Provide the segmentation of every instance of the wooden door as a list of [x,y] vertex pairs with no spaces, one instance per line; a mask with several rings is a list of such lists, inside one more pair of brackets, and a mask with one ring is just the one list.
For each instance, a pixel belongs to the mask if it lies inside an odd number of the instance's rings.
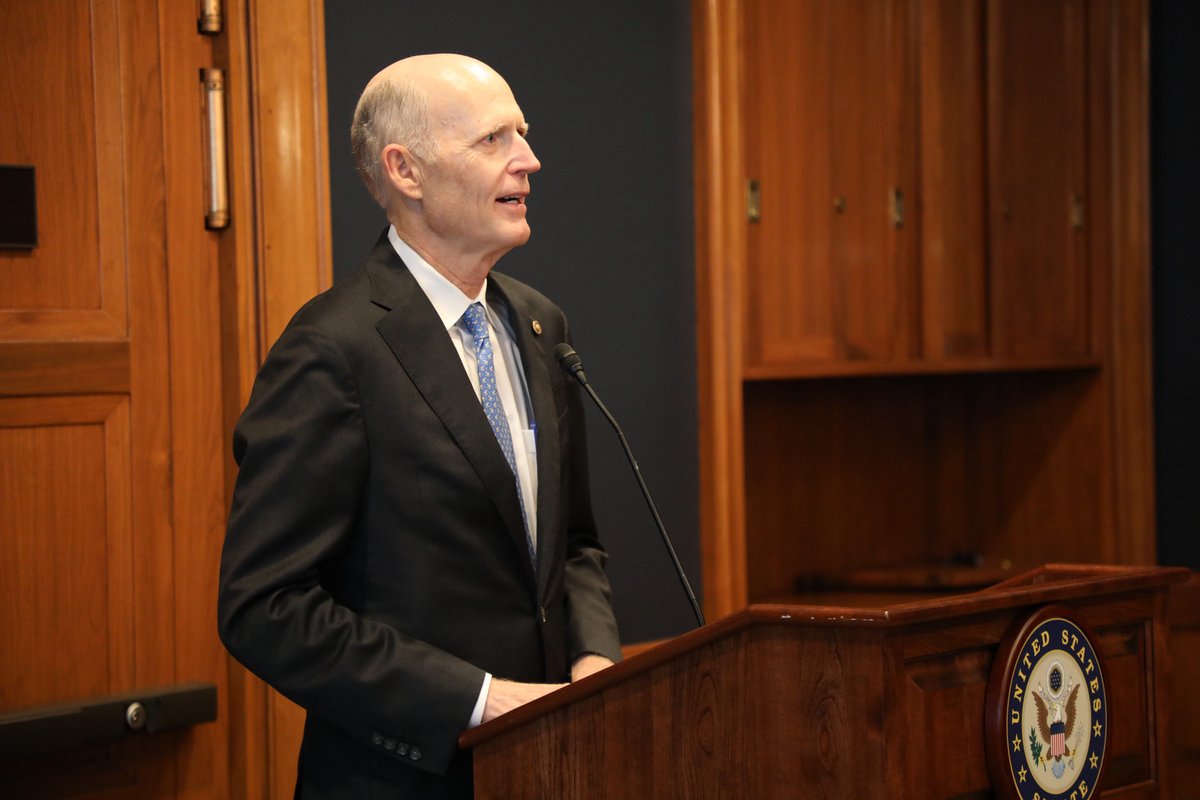
[[916,355],[916,239],[910,219],[917,206],[916,183],[917,142],[912,10],[907,0],[786,0],[751,0],[743,4],[743,119],[747,173],[759,190],[760,219],[749,223],[747,235],[747,364],[880,360],[905,360]]
[[[196,4],[147,0],[3,0],[0,4],[0,162],[35,166],[39,244],[29,251],[0,252],[0,713],[194,681],[215,684],[224,698],[228,663],[215,637],[215,579],[225,512],[217,234],[205,229],[200,68],[211,65],[211,42],[197,32]],[[7,797],[210,797],[227,795],[229,725],[223,713],[216,722],[176,732],[140,735],[0,765],[0,795]]]

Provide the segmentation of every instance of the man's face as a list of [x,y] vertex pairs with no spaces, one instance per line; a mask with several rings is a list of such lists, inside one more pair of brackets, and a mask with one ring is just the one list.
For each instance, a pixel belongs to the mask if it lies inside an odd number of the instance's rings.
[[508,251],[525,243],[530,235],[525,202],[529,189],[528,175],[541,167],[524,137],[528,127],[509,87],[498,75],[481,66],[462,80],[447,80],[447,91],[431,97],[430,113],[439,151],[433,162],[422,166],[423,215],[443,258],[496,259]]

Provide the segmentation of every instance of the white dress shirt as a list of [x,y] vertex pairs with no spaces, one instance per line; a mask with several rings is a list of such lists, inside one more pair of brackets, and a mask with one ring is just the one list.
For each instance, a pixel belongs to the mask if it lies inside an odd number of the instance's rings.
[[[389,240],[431,303],[446,329],[478,398],[480,394],[476,352],[473,338],[462,322],[462,316],[472,303],[481,302],[485,308],[492,347],[497,388],[512,437],[514,456],[530,539],[536,551],[537,539],[537,504],[536,429],[532,414],[528,388],[515,338],[506,315],[498,314],[486,301],[487,280],[476,297],[469,297],[440,273],[399,237],[395,227],[391,226],[388,233]],[[492,676],[487,674],[469,724],[473,728],[480,723]]]

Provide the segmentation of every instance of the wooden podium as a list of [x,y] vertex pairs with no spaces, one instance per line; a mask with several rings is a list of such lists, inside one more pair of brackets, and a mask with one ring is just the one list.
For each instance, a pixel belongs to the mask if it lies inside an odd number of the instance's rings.
[[1171,798],[1164,769],[1167,733],[1165,611],[1167,585],[1188,579],[1188,570],[1148,567],[1048,565],[974,593],[872,609],[811,606],[757,605],[679,637],[462,735],[461,745],[472,750],[478,800],[665,798],[985,798],[994,795],[985,757],[985,698],[994,658],[1007,635],[1039,609],[1051,604],[1065,607],[1092,631],[1103,661],[1109,727],[1100,787],[1102,797]]

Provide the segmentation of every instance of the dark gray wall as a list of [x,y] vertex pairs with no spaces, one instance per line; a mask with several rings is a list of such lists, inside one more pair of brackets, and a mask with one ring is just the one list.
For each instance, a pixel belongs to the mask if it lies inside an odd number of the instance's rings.
[[1200,489],[1197,485],[1197,454],[1200,447],[1200,338],[1197,319],[1200,314],[1200,104],[1197,100],[1200,83],[1200,5],[1193,0],[1154,0],[1151,6],[1152,134],[1152,252],[1156,475],[1159,560],[1164,564],[1200,567]]
[[[692,188],[690,8],[689,1],[608,0],[585,4],[537,0],[519,3],[342,1],[325,3],[335,279],[352,271],[377,238],[385,220],[354,174],[347,134],[358,93],[375,72],[398,58],[425,52],[462,52],[489,63],[506,78],[532,127],[530,141],[543,166],[532,182],[529,217],[533,232],[530,243],[503,258],[497,268],[537,287],[565,308],[591,381],[623,427],[694,587],[700,589],[697,469]],[[611,555],[609,570],[624,642],[671,636],[692,627],[690,610],[613,433],[594,410],[589,410],[593,491],[599,522]]]
[[[531,141],[544,166],[533,179],[531,244],[508,255],[498,267],[538,286],[568,310],[590,375],[624,426],[689,574],[699,591],[691,154],[690,20],[687,0],[648,3],[625,0],[583,5],[538,0],[519,4],[358,2],[327,2],[326,15],[330,139],[336,275],[352,270],[373,242],[384,220],[353,174],[346,134],[358,92],[374,72],[397,58],[421,52],[454,51],[478,56],[505,74],[534,129]],[[1200,445],[1200,338],[1195,320],[1200,299],[1200,107],[1194,96],[1200,81],[1200,5],[1191,0],[1152,0],[1152,210],[1155,431],[1160,562],[1200,568],[1200,493],[1194,486],[1196,453]],[[600,520],[614,558],[610,567],[625,641],[666,636],[691,627],[688,611],[611,432],[592,415],[593,482]]]

